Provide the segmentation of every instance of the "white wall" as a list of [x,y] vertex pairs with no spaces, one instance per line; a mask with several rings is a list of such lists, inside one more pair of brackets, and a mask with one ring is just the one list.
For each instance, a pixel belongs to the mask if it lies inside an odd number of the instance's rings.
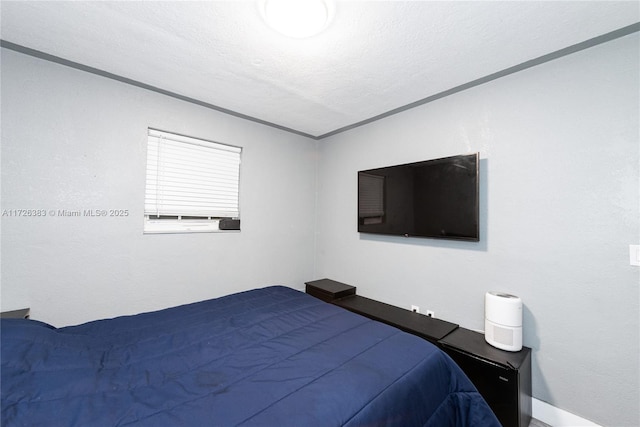
[[[298,288],[313,275],[313,239],[315,191],[316,145],[314,141],[84,72],[2,49],[2,209],[129,209],[130,217],[118,218],[62,217],[27,218],[2,216],[2,310],[31,306],[33,317],[59,326],[123,314],[130,314],[210,298],[255,287],[281,283]],[[242,227],[241,233],[143,235],[143,203],[146,156],[146,134],[148,126],[243,147],[240,203]]]
[[[507,291],[524,298],[524,343],[533,349],[533,393],[536,398],[606,426],[637,426],[639,422],[639,269],[629,265],[628,245],[640,242],[639,99],[638,34],[634,34],[530,69],[324,140],[319,148],[318,211],[316,278],[327,277],[357,286],[360,294],[407,308],[412,304],[435,311],[436,316],[472,329],[483,329],[483,294],[489,290]],[[357,234],[357,170],[477,151],[481,157],[481,242],[475,243]]]

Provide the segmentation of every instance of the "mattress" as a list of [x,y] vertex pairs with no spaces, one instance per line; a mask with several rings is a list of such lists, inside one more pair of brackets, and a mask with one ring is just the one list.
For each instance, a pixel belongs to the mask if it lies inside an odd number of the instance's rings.
[[3,426],[314,426],[499,426],[497,419],[469,380],[448,356],[429,342],[286,287],[272,286],[154,312],[89,322],[81,325],[59,328],[34,320],[1,319],[1,420]]

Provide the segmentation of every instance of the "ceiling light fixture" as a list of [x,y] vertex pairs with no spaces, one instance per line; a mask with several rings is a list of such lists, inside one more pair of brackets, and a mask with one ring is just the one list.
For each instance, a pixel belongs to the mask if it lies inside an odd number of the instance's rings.
[[263,0],[261,10],[264,18],[268,25],[277,31],[290,37],[299,38],[311,37],[325,29],[330,20],[332,9],[327,1],[323,0]]

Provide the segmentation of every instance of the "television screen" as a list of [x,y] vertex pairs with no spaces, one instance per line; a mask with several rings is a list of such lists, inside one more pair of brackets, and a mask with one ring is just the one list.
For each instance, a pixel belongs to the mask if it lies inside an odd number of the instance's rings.
[[369,233],[475,241],[479,241],[479,153],[469,154],[367,170],[358,172],[358,232]]

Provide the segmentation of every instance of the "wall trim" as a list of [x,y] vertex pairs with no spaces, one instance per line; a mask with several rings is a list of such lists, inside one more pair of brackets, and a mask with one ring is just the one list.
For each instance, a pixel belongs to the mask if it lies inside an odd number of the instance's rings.
[[452,88],[361,121],[342,127],[321,135],[313,135],[231,110],[154,86],[122,76],[59,57],[5,40],[0,38],[0,47],[8,49],[38,58],[108,78],[155,92],[250,121],[309,138],[315,140],[321,140],[414,108],[475,87],[523,70],[617,39],[640,31],[640,21],[632,24],[559,50],[549,53]]
[[532,417],[553,427],[601,427],[600,425],[549,404],[533,397],[532,402]]
[[247,120],[294,134],[313,139],[318,139],[315,136],[290,128],[250,116],[196,99],[125,77],[63,58],[10,42],[0,38],[0,47],[4,48],[39,59],[51,62],[96,75],[157,93],[213,110],[242,119]]
[[405,111],[437,100],[484,84],[495,80],[575,53],[640,31],[640,21],[610,32],[538,57],[463,84],[422,99],[353,124],[346,126],[316,137],[315,138],[319,140],[368,124]]

